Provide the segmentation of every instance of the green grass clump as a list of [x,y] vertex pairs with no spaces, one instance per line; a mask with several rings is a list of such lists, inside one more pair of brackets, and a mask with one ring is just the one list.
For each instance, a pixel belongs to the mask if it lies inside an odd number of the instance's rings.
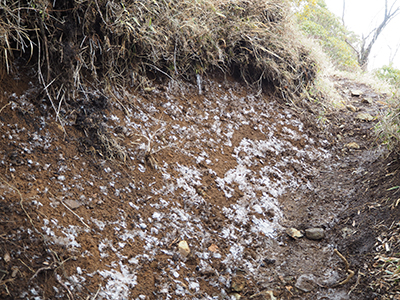
[[390,65],[385,65],[378,69],[374,72],[377,77],[382,80],[386,81],[395,88],[398,89],[400,88],[400,70],[394,67],[393,64],[388,64]]

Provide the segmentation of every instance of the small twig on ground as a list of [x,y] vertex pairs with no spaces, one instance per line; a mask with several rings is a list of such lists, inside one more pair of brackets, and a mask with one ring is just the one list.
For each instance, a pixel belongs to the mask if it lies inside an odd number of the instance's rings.
[[355,274],[354,271],[350,270],[349,268],[350,266],[346,258],[336,249],[334,249],[334,251],[343,261],[345,263],[346,271],[347,272],[349,273],[346,279],[341,282],[340,282],[336,285],[343,285],[349,282],[350,280],[354,275]]
[[[139,138],[136,142],[131,142],[131,144],[139,145],[143,144],[137,141],[140,141],[140,138],[143,138],[147,141],[147,143],[144,156],[148,161],[150,163],[151,167],[157,169],[157,161],[154,157],[153,155],[169,147],[171,147],[175,145],[174,143],[170,143],[166,146],[160,147],[156,150],[154,150],[155,142],[155,138],[159,133],[160,132],[164,131],[170,125],[165,125],[167,126],[162,126],[155,131],[154,133],[150,134],[147,136],[139,132],[135,135],[139,137]],[[163,142],[165,142],[165,139],[163,139]],[[150,115],[149,117],[152,118]],[[154,118],[153,118],[153,119],[158,120]]]
[[348,270],[350,265],[349,264],[346,258],[336,249],[334,249],[334,251],[344,262],[345,263],[346,271]]
[[95,300],[99,293],[101,289],[101,285],[99,283],[99,287],[96,293],[93,297],[92,300]]
[[68,298],[73,300],[75,299],[72,293],[68,287],[63,283],[57,273],[55,271],[55,277],[57,281],[68,293]]
[[18,259],[21,263],[27,267],[32,273],[35,273],[35,271],[26,264],[23,260],[19,259]]
[[10,295],[10,293],[6,284],[9,282],[11,282],[15,280],[14,278],[10,278],[3,281],[2,279],[4,278],[4,275],[0,281],[0,286],[4,285],[5,289],[6,289],[7,295],[11,296]]
[[11,282],[15,280],[14,278],[10,278],[3,281],[0,281],[0,285],[4,285],[9,282]]
[[5,105],[0,109],[0,114],[2,112],[4,108],[11,104],[13,102],[10,102]]
[[169,244],[167,248],[171,248],[174,244],[178,242],[179,238],[178,237],[176,238]]
[[[0,175],[0,180],[1,180],[12,189],[18,193],[20,197],[20,205],[22,209],[28,218],[31,224],[35,230],[39,233],[40,233],[36,228],[33,223],[33,221],[32,219],[25,209],[23,205],[23,199],[22,195],[18,189],[14,187],[10,184],[3,178]],[[43,238],[44,238],[42,234],[41,234]]]
[[114,94],[111,90],[109,92],[113,98],[113,99],[117,101],[117,102],[123,109],[125,113],[125,114],[129,116],[130,114],[128,110],[122,103]]
[[144,64],[149,66],[155,69],[169,78],[170,80],[174,80],[170,75],[160,69],[156,66],[152,64],[146,63],[144,63]]
[[362,273],[360,275],[360,271],[358,271],[357,274],[357,279],[355,284],[350,290],[348,293],[349,296],[355,289],[356,289],[359,284],[360,280],[360,276]]
[[82,220],[84,219],[70,209],[62,200],[60,202],[62,203],[64,207],[65,207],[80,220],[88,229],[92,229]]
[[41,272],[47,270],[51,270],[55,268],[56,267],[56,263],[54,262],[48,266],[43,267],[38,269],[35,273],[30,279],[31,280],[32,280]]

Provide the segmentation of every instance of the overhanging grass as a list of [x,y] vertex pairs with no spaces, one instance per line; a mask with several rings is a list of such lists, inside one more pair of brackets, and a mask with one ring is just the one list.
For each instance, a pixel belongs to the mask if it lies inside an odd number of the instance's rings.
[[0,49],[7,71],[11,71],[13,56],[22,55],[36,65],[39,77],[45,86],[52,82],[49,97],[56,97],[80,88],[85,80],[102,84],[145,86],[151,74],[161,77],[194,81],[197,75],[209,74],[218,71],[236,75],[249,84],[261,86],[265,83],[273,86],[280,97],[291,99],[298,94],[314,79],[316,71],[315,62],[309,57],[309,50],[302,46],[291,24],[286,1],[271,0],[267,1],[256,0],[252,1],[177,0],[107,1],[103,0],[87,1],[48,1],[44,0],[28,1],[2,1]]

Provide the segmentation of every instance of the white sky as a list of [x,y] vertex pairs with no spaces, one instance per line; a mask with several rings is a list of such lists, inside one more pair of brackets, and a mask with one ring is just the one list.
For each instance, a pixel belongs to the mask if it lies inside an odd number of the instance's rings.
[[[346,0],[345,22],[346,27],[360,36],[363,34],[367,35],[382,22],[384,15],[385,0]],[[382,66],[389,63],[389,58],[394,55],[396,49],[400,43],[400,13],[385,27],[372,49],[370,57],[368,69],[371,70]],[[330,10],[341,18],[343,9],[343,0],[324,0]],[[400,48],[393,62],[395,67],[400,69]],[[388,0],[389,7],[396,0]],[[395,7],[400,6],[400,1],[397,1]]]

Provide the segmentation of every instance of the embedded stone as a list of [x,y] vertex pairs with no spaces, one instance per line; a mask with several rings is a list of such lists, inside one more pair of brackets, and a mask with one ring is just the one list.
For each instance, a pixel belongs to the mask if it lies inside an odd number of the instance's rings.
[[231,289],[235,292],[239,292],[243,291],[246,286],[246,279],[241,275],[237,275],[232,278],[231,285]]
[[308,239],[315,240],[319,240],[325,237],[325,233],[324,229],[320,228],[310,228],[305,230],[305,234]]
[[72,209],[76,209],[82,205],[83,204],[75,200],[69,199],[66,200],[64,200],[64,202],[68,207]]

